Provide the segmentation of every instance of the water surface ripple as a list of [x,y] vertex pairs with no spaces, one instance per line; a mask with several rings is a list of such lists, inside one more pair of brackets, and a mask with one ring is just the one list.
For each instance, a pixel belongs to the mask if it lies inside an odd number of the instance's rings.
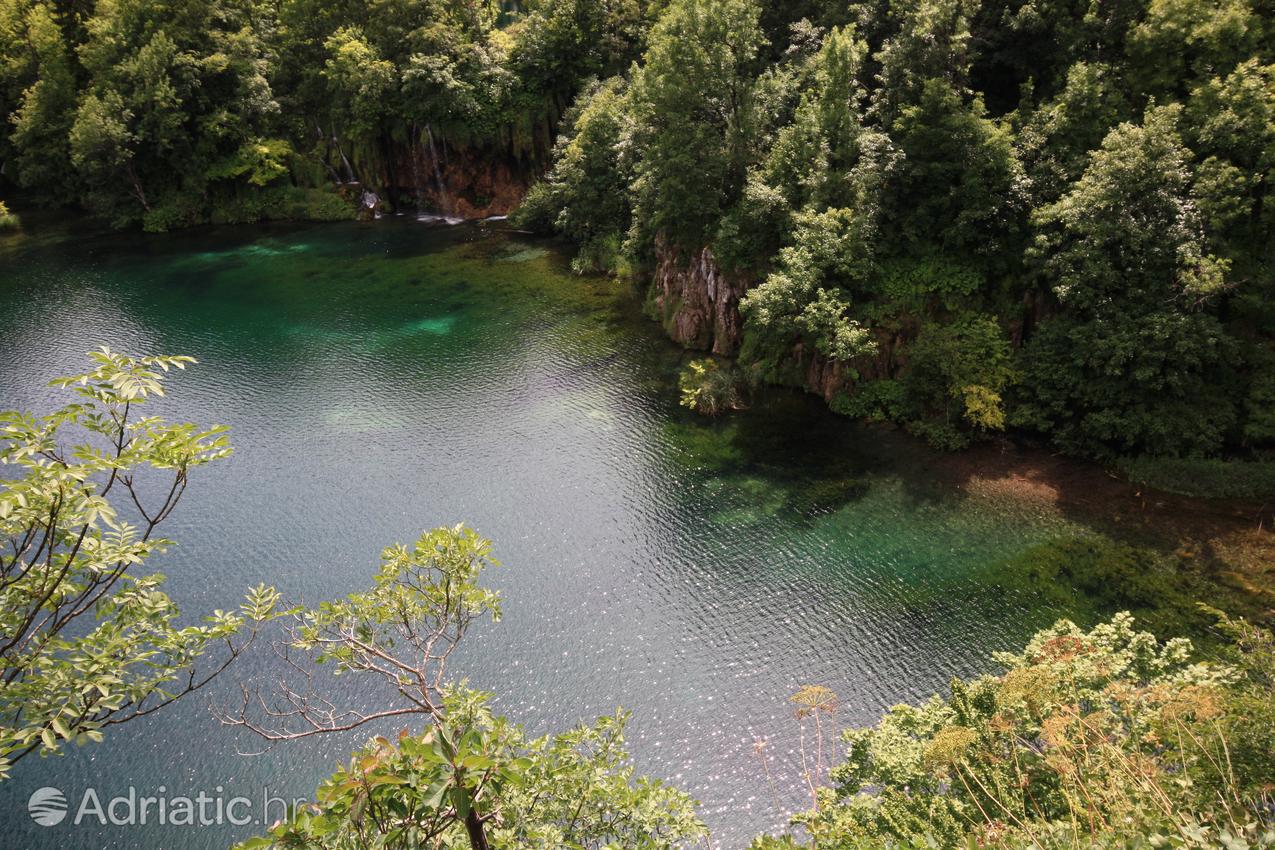
[[[1041,506],[992,503],[930,480],[927,454],[907,439],[839,420],[802,395],[774,391],[754,410],[718,424],[700,421],[676,405],[675,372],[683,356],[640,313],[640,302],[611,282],[570,276],[556,251],[505,230],[386,221],[371,225],[212,230],[156,238],[93,233],[0,241],[0,405],[44,410],[58,399],[47,379],[76,370],[91,347],[194,355],[201,365],[173,381],[165,415],[232,426],[234,457],[200,473],[166,533],[180,544],[156,563],[189,613],[234,603],[245,587],[266,580],[295,600],[318,601],[368,585],[380,547],[436,525],[465,520],[493,539],[504,566],[489,578],[505,595],[505,620],[474,632],[455,666],[459,674],[498,695],[498,708],[539,733],[624,707],[634,712],[629,737],[639,768],[693,792],[721,847],[740,847],[802,805],[796,727],[785,699],[802,684],[825,684],[842,696],[841,724],[866,724],[892,703],[928,696],[953,676],[989,668],[988,654],[1022,639],[1025,608],[970,585],[970,570],[1062,532],[1066,522]],[[104,794],[181,792],[305,796],[365,735],[344,736],[240,756],[257,744],[218,728],[202,701],[193,700],[60,759],[26,761],[0,790],[0,820],[14,848],[224,847],[260,828],[37,827],[25,815],[26,796],[42,785],[61,786],[72,800],[88,785]],[[262,652],[227,673],[217,698],[241,680],[269,678],[273,664]],[[781,800],[770,794],[753,743],[764,738]]]

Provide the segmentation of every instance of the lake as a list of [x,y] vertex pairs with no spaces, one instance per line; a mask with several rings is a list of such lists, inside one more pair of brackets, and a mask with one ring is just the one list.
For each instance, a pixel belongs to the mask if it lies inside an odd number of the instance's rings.
[[[979,585],[975,570],[1057,536],[1085,533],[1085,524],[1041,500],[1017,499],[935,474],[943,460],[904,434],[835,417],[816,399],[785,390],[767,390],[751,410],[711,422],[678,407],[677,370],[688,358],[642,315],[640,295],[611,280],[574,276],[555,245],[515,233],[498,223],[446,227],[390,218],[367,224],[210,229],[160,236],[63,229],[0,238],[0,407],[46,410],[65,396],[45,386],[51,377],[79,371],[90,348],[195,356],[200,365],[174,378],[159,412],[172,419],[231,426],[234,457],[199,471],[165,534],[179,544],[154,562],[187,614],[235,604],[250,584],[272,582],[291,600],[312,603],[368,586],[382,546],[461,520],[493,539],[502,567],[488,578],[504,595],[505,619],[472,632],[452,669],[496,695],[496,708],[540,734],[625,707],[633,712],[628,738],[638,769],[678,784],[699,799],[717,846],[738,847],[804,805],[796,723],[786,699],[803,684],[827,685],[840,695],[839,725],[870,724],[886,706],[941,691],[951,676],[992,670],[991,652],[1012,647],[1057,612]],[[74,806],[87,787],[106,797],[168,793],[303,797],[374,730],[261,750],[261,743],[218,726],[202,694],[59,759],[26,759],[0,790],[5,846],[32,848],[221,848],[261,827],[37,826],[25,814],[28,795],[46,784],[63,789]],[[210,698],[225,699],[244,681],[267,681],[275,665],[263,647],[225,673]]]

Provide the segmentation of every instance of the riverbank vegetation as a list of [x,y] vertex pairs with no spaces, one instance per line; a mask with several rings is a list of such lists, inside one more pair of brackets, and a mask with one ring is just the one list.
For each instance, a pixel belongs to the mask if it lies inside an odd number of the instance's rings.
[[587,89],[568,116],[549,175],[531,190],[519,222],[573,238],[597,268],[650,270],[664,256],[691,257],[707,246],[723,271],[752,279],[740,304],[739,358],[771,380],[807,387],[847,413],[898,421],[939,446],[954,447],[1010,427],[1042,435],[1065,451],[1110,461],[1134,455],[1269,457],[1273,352],[1271,183],[1275,162],[1275,40],[1268,8],[1252,0],[1040,5],[1009,0],[899,0],[853,3],[673,0],[659,13],[636,65]]
[[1275,823],[1271,817],[1275,744],[1275,643],[1270,633],[1220,615],[1218,628],[1231,640],[1227,654],[1215,662],[1198,661],[1188,640],[1158,641],[1125,614],[1087,631],[1065,621],[1035,635],[1021,651],[997,656],[1006,672],[969,681],[953,679],[949,697],[894,708],[874,727],[844,733],[845,758],[831,771],[832,785],[818,792],[813,810],[795,818],[803,837],[761,837],[752,850],[789,850],[800,846],[845,848],[926,847],[1074,848],[1085,847],[1269,848],[1275,845]]
[[1122,469],[1132,482],[1159,490],[1182,495],[1210,498],[1261,500],[1275,493],[1275,463],[1254,463],[1228,462],[1199,458],[1135,458],[1122,463]]

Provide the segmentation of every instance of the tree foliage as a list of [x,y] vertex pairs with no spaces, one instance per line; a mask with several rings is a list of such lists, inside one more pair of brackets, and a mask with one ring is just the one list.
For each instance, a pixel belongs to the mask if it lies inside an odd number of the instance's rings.
[[[685,257],[708,245],[722,264],[756,281],[743,300],[742,366],[836,397],[838,410],[889,412],[943,445],[960,445],[982,432],[1012,426],[1039,431],[1069,451],[1109,458],[1127,454],[1186,455],[1270,449],[1266,392],[1275,344],[1271,210],[1273,85],[1270,9],[1252,0],[1124,0],[1097,6],[1065,0],[897,0],[855,3],[838,10],[821,3],[714,6],[671,0],[656,19],[640,63],[602,88],[597,125],[584,121],[562,137],[548,181],[533,190],[526,223],[557,230],[586,246],[587,267],[643,272],[660,244]],[[977,384],[960,404],[971,416],[943,414],[925,385],[937,328],[979,313],[996,325],[1017,383]],[[592,262],[597,235],[584,221],[631,234],[622,258],[612,237],[603,263]],[[829,385],[828,361],[840,363],[836,387]],[[935,430],[936,417],[962,424]]]
[[[953,679],[949,697],[893,707],[875,726],[844,733],[845,759],[832,770],[832,787],[821,790],[816,809],[795,819],[810,835],[810,846],[855,848],[990,845],[1007,848],[1122,847],[1275,847],[1269,804],[1274,703],[1269,689],[1274,671],[1271,634],[1241,621],[1221,620],[1220,628],[1234,642],[1226,663],[1195,662],[1190,642],[1180,638],[1162,643],[1133,627],[1132,617],[1124,613],[1088,632],[1065,620],[1035,635],[1020,652],[997,655],[1006,672],[969,681]],[[753,848],[801,847],[793,837],[759,839]]]
[[231,454],[225,428],[168,423],[155,416],[138,416],[144,403],[164,393],[164,374],[195,362],[187,357],[128,357],[105,349],[91,354],[92,370],[52,382],[69,391],[77,398],[50,414],[0,413],[0,462],[16,470],[0,492],[0,530],[5,544],[0,563],[0,776],[30,753],[57,754],[68,744],[101,741],[107,728],[156,711],[202,687],[245,650],[261,624],[275,617],[278,594],[264,585],[251,590],[239,611],[213,611],[202,625],[182,625],[177,605],[163,590],[164,576],[146,572],[148,560],[172,544],[155,532],[172,515],[196,470]]
[[296,610],[280,653],[299,652],[339,674],[356,676],[387,698],[384,707],[366,711],[338,706],[313,675],[313,667],[293,662],[304,683],[282,682],[269,694],[245,688],[239,710],[218,710],[223,722],[277,742],[355,729],[372,722],[418,717],[426,728],[414,735],[405,727],[394,742],[379,736],[320,788],[315,802],[242,847],[403,848],[468,845],[476,850],[492,847],[604,847],[617,845],[663,850],[704,833],[688,797],[655,781],[635,777],[623,744],[624,712],[563,734],[530,740],[521,729],[488,709],[489,696],[447,679],[447,661],[475,622],[500,619],[500,596],[479,583],[484,570],[499,565],[491,556],[491,542],[462,525],[427,530],[413,545],[387,547],[371,589],[308,610]]

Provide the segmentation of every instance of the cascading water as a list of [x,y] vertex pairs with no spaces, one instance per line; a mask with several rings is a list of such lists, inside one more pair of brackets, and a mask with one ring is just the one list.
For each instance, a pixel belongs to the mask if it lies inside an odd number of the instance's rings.
[[418,214],[424,207],[423,188],[421,179],[419,161],[421,153],[420,130],[413,124],[411,136],[411,149],[410,153],[414,195]]
[[427,124],[425,129],[429,144],[431,162],[433,166],[437,196],[441,215],[431,218],[422,216],[422,220],[440,220],[449,223],[459,223],[460,219],[453,216],[450,201],[450,197],[440,164],[437,146],[432,131],[431,125]]
[[[351,184],[358,182],[356,175],[349,160],[337,141],[337,149],[346,170],[347,178],[347,182]],[[336,141],[335,134],[332,138]]]

